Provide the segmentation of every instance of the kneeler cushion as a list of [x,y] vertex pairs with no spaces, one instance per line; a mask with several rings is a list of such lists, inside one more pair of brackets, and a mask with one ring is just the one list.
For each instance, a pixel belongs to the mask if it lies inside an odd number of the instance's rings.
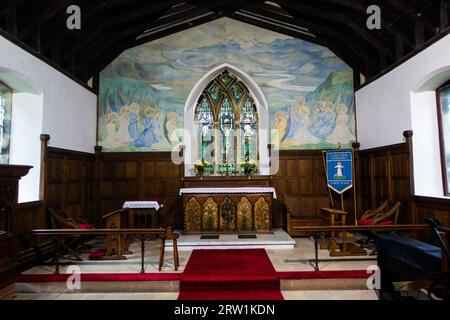
[[[372,225],[374,220],[373,218],[369,218],[367,219],[360,219],[359,222],[360,225]],[[393,224],[394,221],[392,220],[385,220],[378,223],[376,224],[379,225],[389,225]]]

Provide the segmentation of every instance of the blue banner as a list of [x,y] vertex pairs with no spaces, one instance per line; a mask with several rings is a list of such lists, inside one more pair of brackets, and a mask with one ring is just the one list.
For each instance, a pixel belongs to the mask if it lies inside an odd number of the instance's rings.
[[342,194],[353,186],[353,174],[352,151],[343,150],[341,151],[330,151],[326,152],[327,178],[327,183],[329,187],[339,194]]

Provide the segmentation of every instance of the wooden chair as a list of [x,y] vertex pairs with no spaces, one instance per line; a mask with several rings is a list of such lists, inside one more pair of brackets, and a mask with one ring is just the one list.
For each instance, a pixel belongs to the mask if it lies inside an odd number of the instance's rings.
[[385,200],[380,206],[375,209],[370,209],[366,211],[360,216],[359,220],[359,224],[361,224],[360,220],[361,221],[362,221],[371,217],[376,214],[383,212],[384,212],[388,203],[388,200]]
[[376,209],[367,211],[360,217],[359,222],[360,225],[382,225],[397,224],[399,211],[400,211],[401,203],[400,201],[396,201],[398,202],[388,200],[384,202],[381,206]]
[[[80,221],[76,221],[66,210],[54,207],[50,207],[48,210],[50,214],[50,219],[52,228],[57,229],[91,229],[95,227],[94,225],[85,223],[79,223]],[[80,246],[86,241],[85,237],[81,236],[68,236],[58,240],[61,248],[68,252],[68,258],[74,260],[79,261],[83,261],[79,254],[84,253],[80,250]]]

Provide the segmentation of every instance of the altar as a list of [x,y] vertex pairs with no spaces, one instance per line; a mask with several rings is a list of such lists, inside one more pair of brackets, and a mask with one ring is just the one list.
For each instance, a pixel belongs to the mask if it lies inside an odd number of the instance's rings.
[[221,233],[272,232],[272,203],[276,196],[275,190],[271,185],[271,177],[257,176],[250,178],[239,176],[213,176],[204,178],[188,177],[183,179],[183,187],[179,190],[183,200],[184,233]]

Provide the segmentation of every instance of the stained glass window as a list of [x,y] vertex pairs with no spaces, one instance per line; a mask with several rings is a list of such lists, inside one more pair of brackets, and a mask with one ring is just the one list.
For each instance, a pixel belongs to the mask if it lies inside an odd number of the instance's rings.
[[247,96],[243,105],[240,117],[240,123],[241,135],[242,139],[241,144],[243,147],[241,149],[241,159],[244,159],[244,161],[257,161],[257,148],[258,144],[257,137],[257,117],[256,108],[251,98]]
[[235,145],[234,122],[234,113],[231,107],[231,102],[228,95],[225,95],[222,101],[219,116],[219,146],[220,150],[219,167],[219,173],[234,173],[236,168],[235,153]]
[[240,163],[252,161],[258,163],[258,116],[254,101],[246,85],[227,69],[214,79],[206,88],[198,100],[195,117],[196,125],[197,153],[197,160],[204,160],[210,165],[205,174],[231,175],[236,174],[242,174]]
[[11,124],[11,110],[12,90],[4,84],[0,82],[0,146],[1,150],[0,159],[0,164],[7,164],[9,161],[9,155]]
[[437,90],[438,99],[438,108],[439,130],[440,136],[441,154],[442,170],[444,185],[444,191],[445,195],[450,196],[450,82],[449,82]]

